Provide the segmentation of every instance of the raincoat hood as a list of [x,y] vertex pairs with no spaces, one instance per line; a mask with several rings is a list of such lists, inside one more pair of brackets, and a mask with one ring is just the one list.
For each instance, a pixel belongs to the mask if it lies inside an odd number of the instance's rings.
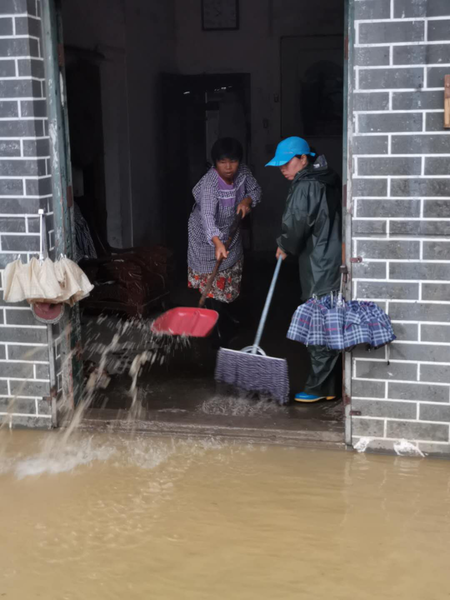
[[341,184],[340,179],[336,172],[333,169],[329,168],[325,157],[321,154],[313,165],[309,165],[301,171],[299,171],[293,181],[293,183],[304,178],[309,178],[317,181],[325,185],[335,187],[339,187]]

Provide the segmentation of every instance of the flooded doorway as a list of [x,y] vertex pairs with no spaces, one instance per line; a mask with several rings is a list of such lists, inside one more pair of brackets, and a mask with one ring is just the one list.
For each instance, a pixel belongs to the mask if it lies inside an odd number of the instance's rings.
[[[202,31],[198,1],[159,3],[138,1],[89,3],[66,0],[62,8],[66,45],[85,57],[87,49],[98,65],[104,140],[105,198],[103,248],[125,260],[133,253],[146,252],[133,274],[141,281],[142,273],[151,261],[152,285],[140,297],[131,280],[112,285],[120,275],[103,262],[102,296],[95,307],[91,300],[85,304],[84,321],[85,349],[95,340],[107,346],[129,316],[150,318],[170,305],[196,305],[198,293],[186,290],[186,223],[192,203],[191,188],[207,169],[211,140],[221,134],[217,113],[225,93],[236,92],[244,126],[235,128],[232,135],[244,137],[246,160],[263,190],[263,201],[247,224],[245,267],[242,296],[234,308],[238,322],[231,347],[239,349],[252,342],[274,267],[274,252],[287,186],[277,173],[264,168],[281,138],[289,134],[311,136],[318,151],[327,154],[331,167],[340,172],[342,135],[332,117],[332,133],[324,125],[325,99],[337,95],[319,66],[339,52],[344,24],[344,2],[321,1],[313,13],[304,4],[287,0],[241,6],[240,30],[232,31]],[[238,417],[249,419],[259,430],[269,427],[270,418],[280,430],[292,428],[301,435],[329,432],[333,441],[343,441],[343,413],[340,401],[314,406],[293,406],[260,411],[261,423],[251,402],[242,404],[241,398],[217,400],[213,376],[215,354],[205,341],[175,353],[171,360],[143,373],[139,384],[149,419],[184,420],[190,423],[220,420],[239,426]],[[284,264],[263,344],[268,355],[288,358],[293,392],[302,390],[310,363],[305,349],[284,339],[291,316],[299,302],[300,293],[296,263]],[[95,411],[126,411],[130,400],[126,392],[131,382],[127,372],[112,372],[110,387],[97,397]],[[305,129],[298,109],[305,84],[315,93],[320,109],[314,117],[314,129]],[[198,92],[200,101],[192,103],[189,120],[174,100],[174,92],[186,97]],[[86,356],[87,369],[95,368],[96,354],[89,351]],[[139,327],[134,334],[134,348],[141,350]],[[157,248],[161,249],[161,254],[149,254]],[[295,110],[288,104],[291,97]]]

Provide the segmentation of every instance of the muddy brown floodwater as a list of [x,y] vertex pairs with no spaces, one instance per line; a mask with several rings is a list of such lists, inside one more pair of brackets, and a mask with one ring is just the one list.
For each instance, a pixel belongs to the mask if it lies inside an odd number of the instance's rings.
[[0,598],[60,600],[146,599],[183,600],[367,599],[428,600],[450,598],[450,462],[339,452],[244,445],[214,441],[157,439],[149,437],[127,438],[118,433],[89,435],[78,433],[61,446],[59,434],[0,430]]

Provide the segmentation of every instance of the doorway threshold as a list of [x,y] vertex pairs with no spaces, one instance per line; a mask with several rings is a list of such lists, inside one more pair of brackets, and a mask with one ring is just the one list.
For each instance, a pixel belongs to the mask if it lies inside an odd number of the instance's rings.
[[85,414],[81,424],[82,428],[111,429],[133,432],[137,431],[158,436],[162,435],[184,437],[219,437],[263,444],[302,445],[344,447],[344,421],[342,401],[323,401],[313,404],[303,404],[294,402],[281,406],[274,401],[251,398],[245,395],[218,388],[210,375],[197,373],[179,373],[169,378],[167,372],[152,370],[140,376],[137,392],[136,405],[140,408],[131,412],[130,377],[115,378],[103,393],[99,393],[94,403]]
[[115,431],[146,434],[155,436],[193,438],[199,437],[224,439],[247,443],[290,446],[315,447],[325,449],[345,449],[343,422],[325,421],[316,419],[294,420],[287,418],[271,418],[251,416],[207,415],[192,414],[181,411],[144,411],[137,420],[130,420],[128,411],[111,409],[90,409],[85,415],[80,425],[81,429],[92,430]]

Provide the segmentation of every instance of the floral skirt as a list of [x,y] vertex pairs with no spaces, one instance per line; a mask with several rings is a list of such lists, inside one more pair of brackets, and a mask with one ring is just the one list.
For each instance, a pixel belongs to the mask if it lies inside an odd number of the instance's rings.
[[[243,270],[243,259],[241,259],[231,267],[219,272],[215,280],[207,297],[226,303],[230,303],[234,301],[239,297]],[[211,274],[200,274],[194,271],[189,266],[188,271],[188,287],[198,289],[202,293]]]

